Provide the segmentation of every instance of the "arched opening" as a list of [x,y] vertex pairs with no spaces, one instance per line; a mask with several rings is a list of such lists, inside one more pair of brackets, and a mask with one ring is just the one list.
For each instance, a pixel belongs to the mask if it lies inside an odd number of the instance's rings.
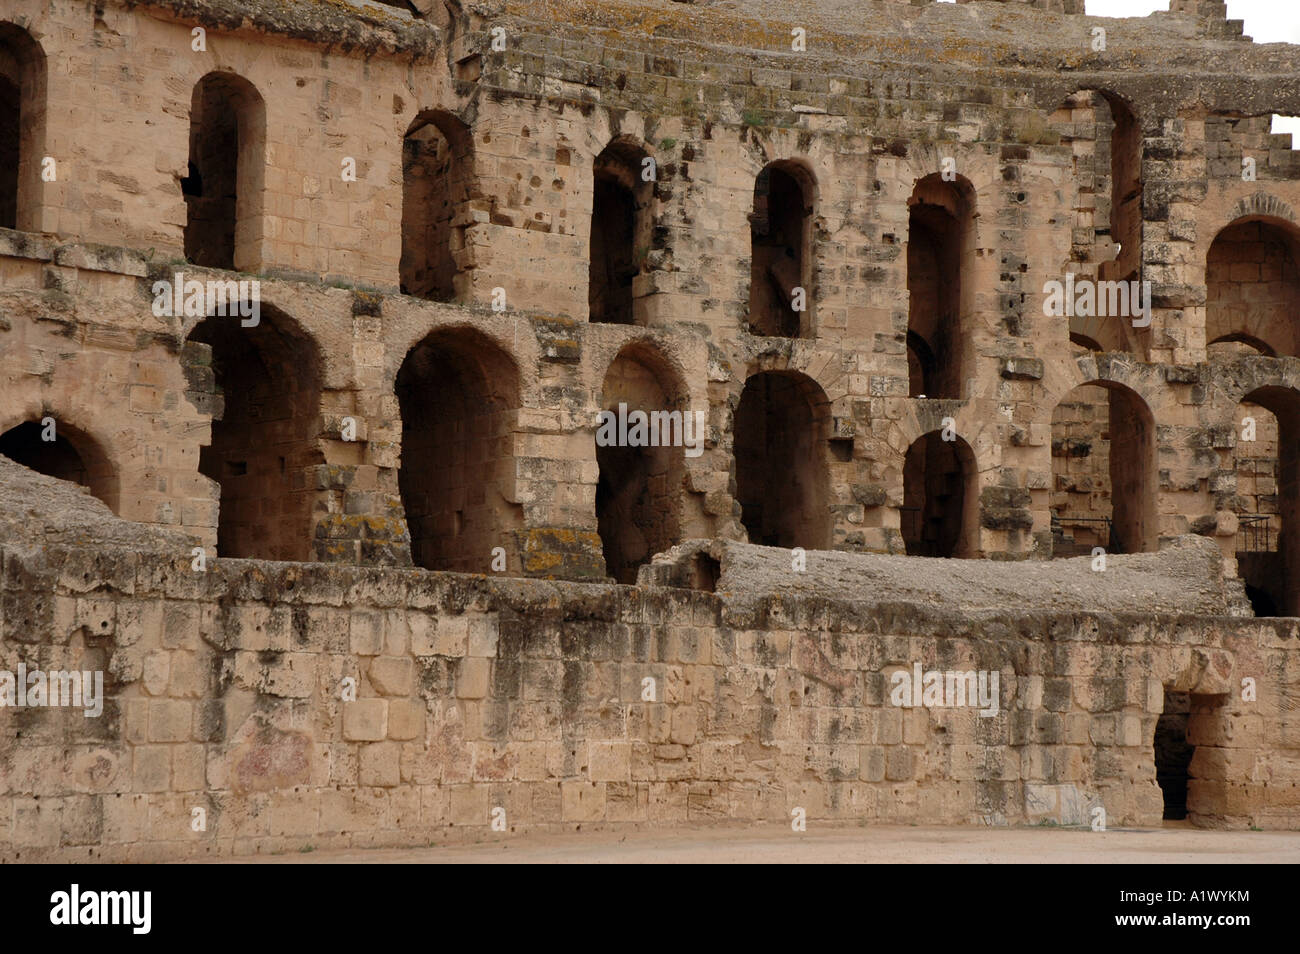
[[1230,509],[1238,514],[1239,530],[1236,545],[1238,569],[1257,616],[1300,616],[1300,492],[1300,392],[1284,387],[1264,387],[1245,395],[1237,408],[1233,468],[1237,480],[1234,492],[1219,495],[1215,509]]
[[80,430],[49,416],[38,421],[27,421],[10,429],[0,436],[0,454],[22,465],[45,475],[79,484],[117,513],[119,505],[119,480],[113,465],[99,443]]
[[[610,421],[628,421],[626,428],[615,426],[598,430],[596,444],[599,479],[596,495],[598,525],[608,575],[623,584],[635,584],[638,568],[679,541],[681,534],[685,472],[685,442],[703,439],[685,399],[685,389],[660,356],[644,344],[625,347],[610,365],[602,385],[601,408],[611,413]],[[636,411],[645,413],[646,428],[638,431]]]
[[189,385],[187,395],[199,410],[211,414],[211,442],[200,450],[199,471],[220,486],[217,553],[224,557],[294,561],[309,560],[312,552],[313,513],[319,493],[317,467],[324,460],[317,441],[321,428],[320,393],[320,357],[315,343],[285,313],[262,303],[258,325],[245,328],[238,317],[211,316],[198,323],[188,337],[182,354]]
[[916,332],[909,330],[906,337],[909,377],[909,396],[915,398],[932,397],[933,383],[935,371],[935,358],[926,341]]
[[507,499],[516,481],[513,436],[520,402],[518,369],[509,355],[482,333],[465,327],[434,331],[408,352],[397,374],[395,387],[403,426],[399,488],[410,537],[413,563],[426,569],[479,573],[488,572],[495,548],[504,547],[510,568],[519,565],[516,532],[524,529],[520,506]]
[[978,488],[975,454],[965,441],[953,434],[953,440],[945,440],[941,431],[932,431],[917,439],[908,449],[904,462],[904,503],[900,515],[900,527],[907,555],[945,558],[977,556],[979,551],[977,520],[978,512]]
[[748,378],[735,414],[733,433],[737,493],[742,509],[742,520],[751,542],[776,547],[824,549],[830,545],[831,530],[828,477],[829,402],[818,383],[801,373],[789,371],[762,371]]
[[1080,237],[1071,256],[1089,276],[1103,280],[1134,280],[1141,270],[1142,214],[1142,130],[1134,110],[1126,100],[1108,91],[1082,90],[1069,97],[1051,119],[1061,133],[1062,142],[1072,147],[1073,160],[1072,179],[1080,185],[1075,223]]
[[41,163],[45,146],[46,94],[46,60],[39,44],[24,30],[14,24],[0,23],[0,228],[37,231],[37,209],[39,204]]
[[265,108],[262,98],[250,82],[232,73],[213,73],[204,76],[195,86],[191,101],[188,175],[180,182],[188,211],[184,237],[185,256],[191,263],[205,267],[257,271],[261,261],[262,218],[261,214],[266,149]]
[[467,127],[452,115],[440,112],[423,112],[414,120],[403,139],[403,165],[402,250],[400,264],[400,289],[405,294],[432,300],[449,301],[464,295],[463,279],[466,257],[464,232],[469,219],[467,214],[472,192],[472,138]]
[[596,159],[594,165],[594,187],[591,226],[589,279],[589,322],[636,324],[635,302],[638,292],[633,281],[641,272],[650,250],[652,219],[650,212],[654,182],[646,180],[643,172],[648,155],[642,147],[621,137],[609,144]]
[[969,336],[963,333],[970,289],[963,289],[963,275],[974,253],[974,194],[966,180],[947,182],[938,173],[918,181],[910,201],[907,259],[907,280],[909,296],[908,344],[919,354],[928,354],[930,369],[923,393],[929,398],[956,399],[962,398],[964,354]]
[[811,217],[813,212],[814,185],[810,174],[798,162],[778,161],[767,165],[756,178],[751,217],[751,275],[749,324],[751,333],[762,336],[807,337],[811,332],[808,309],[810,304]]
[[1297,266],[1300,234],[1294,225],[1276,220],[1258,218],[1239,220],[1220,231],[1211,246],[1207,258],[1206,341],[1243,341],[1266,354],[1300,356],[1300,331],[1294,317],[1300,309],[1300,270]]
[[1077,351],[1097,353],[1102,353],[1105,349],[1094,339],[1086,335],[1074,332],[1070,332],[1069,339],[1071,344]]
[[1144,401],[1131,389],[1108,382],[1094,382],[1074,388],[1052,411],[1053,486],[1051,496],[1053,555],[1057,557],[1088,555],[1097,546],[1109,553],[1132,553],[1156,550],[1158,544],[1155,422]]
[[[1050,119],[1072,154],[1071,180],[1078,188],[1072,197],[1074,243],[1065,270],[1076,273],[1076,281],[1132,282],[1140,279],[1142,267],[1142,130],[1133,108],[1126,100],[1108,91],[1082,90],[1068,97]],[[1134,351],[1137,347],[1137,331],[1130,320],[1120,316],[1075,315],[1070,318],[1070,329],[1101,343],[1103,351]]]

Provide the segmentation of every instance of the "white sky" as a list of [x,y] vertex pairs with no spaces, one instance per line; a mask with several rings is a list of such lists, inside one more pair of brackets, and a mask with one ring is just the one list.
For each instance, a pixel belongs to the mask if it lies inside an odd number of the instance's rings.
[[[1227,0],[1228,18],[1244,20],[1244,33],[1259,43],[1280,42],[1300,43],[1300,4],[1294,0]],[[1171,0],[1086,0],[1087,15],[1123,17],[1145,16],[1153,12],[1169,10]],[[1300,118],[1275,117],[1273,128],[1274,133],[1289,132],[1293,134],[1293,145],[1300,148]],[[954,2],[954,0],[939,0],[939,2]]]
[[[1300,5],[1290,0],[1227,0],[1228,18],[1244,20],[1244,33],[1259,42],[1285,42],[1300,43]],[[1086,0],[1087,15],[1113,17],[1141,17],[1157,11],[1168,11],[1171,0]],[[955,2],[955,0],[939,0],[939,2]]]

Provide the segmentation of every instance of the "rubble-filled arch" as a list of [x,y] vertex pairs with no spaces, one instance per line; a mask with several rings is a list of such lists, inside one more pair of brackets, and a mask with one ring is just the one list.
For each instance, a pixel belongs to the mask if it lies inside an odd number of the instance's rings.
[[0,434],[0,454],[43,474],[79,484],[115,512],[119,512],[119,473],[103,445],[84,430],[48,415],[40,419],[25,421]]

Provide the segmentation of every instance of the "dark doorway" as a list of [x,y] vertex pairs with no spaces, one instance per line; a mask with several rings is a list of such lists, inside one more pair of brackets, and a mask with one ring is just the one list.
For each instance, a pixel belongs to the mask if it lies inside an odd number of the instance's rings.
[[1154,739],[1154,748],[1157,782],[1163,794],[1164,804],[1163,818],[1168,821],[1179,821],[1187,818],[1189,771],[1194,750],[1188,739],[1188,727],[1191,710],[1190,694],[1166,689],[1164,696],[1164,710],[1157,721]]
[[943,439],[942,431],[934,431],[913,442],[907,453],[904,465],[904,504],[901,515],[901,529],[907,555],[947,558],[967,555],[974,545],[968,538],[968,508],[974,505],[968,499],[974,488],[974,456],[968,445],[959,438],[949,441]]
[[908,336],[911,392],[913,397],[923,393],[929,398],[955,399],[963,397],[963,323],[967,306],[962,286],[963,273],[973,253],[973,192],[965,181],[945,182],[937,174],[918,181],[910,202],[907,254],[907,281],[909,296]]
[[0,228],[37,231],[40,227],[38,209],[45,138],[46,62],[40,46],[28,32],[12,23],[0,23]]
[[19,184],[20,150],[20,107],[21,99],[19,86],[0,72],[0,228],[17,228],[17,215]]

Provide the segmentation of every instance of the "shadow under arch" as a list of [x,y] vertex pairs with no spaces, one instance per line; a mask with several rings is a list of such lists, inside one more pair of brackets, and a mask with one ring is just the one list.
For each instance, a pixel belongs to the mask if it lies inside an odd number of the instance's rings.
[[733,448],[737,494],[742,510],[742,522],[752,543],[789,548],[828,549],[832,539],[829,479],[830,402],[820,385],[805,373],[792,370],[758,370],[747,379],[734,415]]

